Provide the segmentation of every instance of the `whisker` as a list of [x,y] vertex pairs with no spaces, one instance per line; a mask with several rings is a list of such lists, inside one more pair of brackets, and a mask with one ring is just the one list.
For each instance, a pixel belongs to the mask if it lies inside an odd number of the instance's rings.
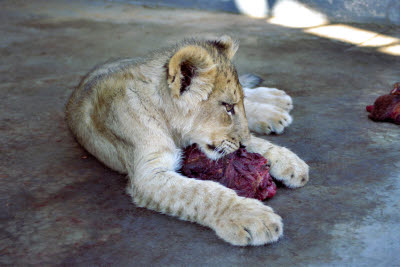
[[222,157],[224,157],[226,154],[226,150],[224,149],[225,145],[225,143],[223,142],[215,148],[214,151],[220,155]]

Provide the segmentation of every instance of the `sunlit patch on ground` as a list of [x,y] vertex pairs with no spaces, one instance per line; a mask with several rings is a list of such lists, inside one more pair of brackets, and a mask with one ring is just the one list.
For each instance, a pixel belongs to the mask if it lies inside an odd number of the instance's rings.
[[381,52],[392,55],[399,56],[400,56],[400,44],[395,44],[397,45],[392,45],[384,47],[378,49],[379,52]]
[[398,38],[393,37],[384,35],[379,33],[341,24],[336,24],[334,25],[330,25],[318,27],[311,28],[304,30],[307,34],[308,33],[316,35],[349,43],[361,46],[370,47],[378,47],[392,44],[396,42],[400,41]]
[[400,39],[395,37],[389,36],[375,32],[362,29],[342,24],[336,24],[334,25],[329,25],[305,29],[304,32],[322,37],[323,37],[353,44],[359,47],[374,47],[378,48],[377,51],[393,55],[400,56]]
[[250,0],[252,1],[244,0],[235,0],[235,4],[239,11],[243,14],[256,18],[264,18],[267,16],[268,12],[268,6],[266,1],[262,0]]
[[273,8],[272,13],[272,17],[267,20],[267,22],[287,27],[296,28],[305,28],[318,26],[323,25],[329,23],[327,16],[299,2],[294,1],[290,0],[286,0],[277,2]]

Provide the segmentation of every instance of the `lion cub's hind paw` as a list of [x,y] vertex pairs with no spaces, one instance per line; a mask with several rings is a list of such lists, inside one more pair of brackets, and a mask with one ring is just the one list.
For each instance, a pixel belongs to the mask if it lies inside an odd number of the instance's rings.
[[280,134],[284,131],[285,127],[287,127],[291,124],[293,120],[288,111],[284,110],[272,105],[267,104],[253,103],[248,103],[246,109],[248,120],[248,126],[250,130],[259,134],[269,134],[273,132],[279,134]]
[[245,94],[247,99],[252,102],[272,105],[280,108],[284,110],[290,112],[293,108],[293,103],[292,99],[285,91],[274,88],[262,87],[251,89],[245,89]]
[[252,89],[245,88],[244,90],[246,95],[245,102],[245,108],[250,130],[259,134],[266,134],[275,133],[279,134],[283,132],[285,127],[289,126],[292,122],[292,118],[289,113],[293,108],[293,103],[292,98],[283,91],[275,88],[259,87],[258,88]]

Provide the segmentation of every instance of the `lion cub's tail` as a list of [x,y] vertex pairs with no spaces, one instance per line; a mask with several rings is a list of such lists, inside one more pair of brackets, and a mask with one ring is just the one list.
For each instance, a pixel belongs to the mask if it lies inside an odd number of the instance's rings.
[[242,86],[242,87],[247,88],[253,88],[259,85],[263,82],[263,79],[260,77],[256,75],[252,74],[244,74],[239,77],[239,81]]

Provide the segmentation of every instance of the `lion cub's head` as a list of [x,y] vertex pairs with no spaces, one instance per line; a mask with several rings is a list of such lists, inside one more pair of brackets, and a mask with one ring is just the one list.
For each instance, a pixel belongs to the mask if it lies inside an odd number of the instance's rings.
[[182,134],[186,146],[196,142],[202,150],[212,159],[217,159],[236,150],[241,146],[245,146],[246,142],[249,138],[249,132],[243,102],[244,97],[243,90],[240,84],[236,70],[231,60],[238,48],[238,44],[226,35],[218,39],[206,41],[186,41],[174,51],[173,55],[169,61],[167,69],[167,81],[173,101],[182,114],[176,114],[182,121]]

